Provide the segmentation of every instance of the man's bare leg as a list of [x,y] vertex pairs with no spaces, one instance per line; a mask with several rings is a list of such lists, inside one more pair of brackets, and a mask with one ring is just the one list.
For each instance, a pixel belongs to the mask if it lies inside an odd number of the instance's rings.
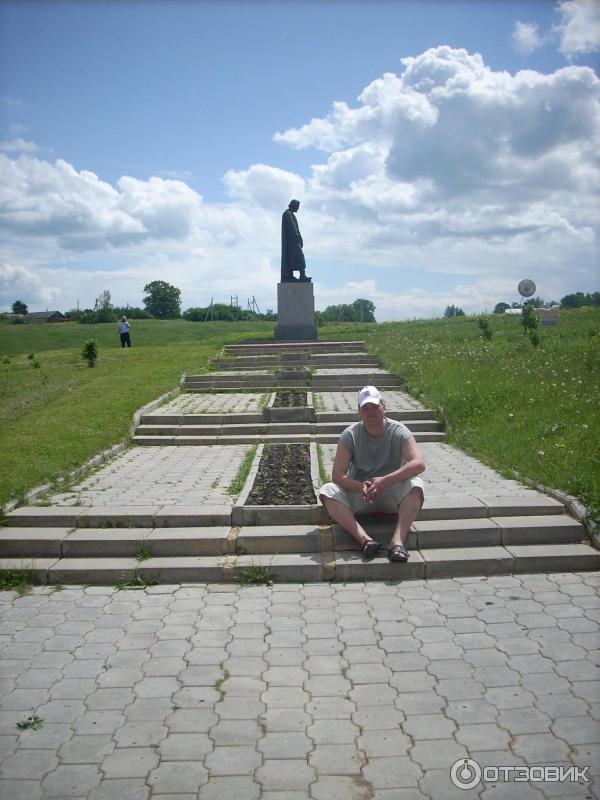
[[411,526],[415,519],[420,509],[423,502],[423,495],[422,490],[418,487],[414,487],[399,505],[397,523],[389,545],[389,550],[395,545],[404,546],[407,537]]
[[350,509],[341,502],[325,497],[321,494],[321,499],[330,517],[358,542],[361,547],[367,542],[372,541],[372,537],[369,536],[357,521]]

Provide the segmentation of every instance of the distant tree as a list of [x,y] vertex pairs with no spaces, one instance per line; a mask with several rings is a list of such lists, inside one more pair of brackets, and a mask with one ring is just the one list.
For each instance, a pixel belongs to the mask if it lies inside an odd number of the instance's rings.
[[586,306],[600,306],[600,292],[588,293],[577,292],[565,296],[561,299],[560,304],[562,308],[578,308]]
[[500,302],[495,306],[493,314],[504,314],[506,310],[510,308],[510,305],[504,302]]
[[376,322],[374,314],[375,306],[372,302],[363,298],[359,298],[351,304],[339,304],[326,307],[323,312],[319,312],[321,324],[324,322]]
[[181,305],[181,293],[179,289],[172,285],[164,281],[154,281],[144,286],[144,292],[148,295],[143,298],[143,302],[146,309],[153,316],[158,319],[168,319],[179,318],[181,315],[180,309]]
[[352,306],[356,309],[357,315],[357,321],[366,322],[375,322],[375,315],[374,317],[375,306],[373,302],[363,298],[359,298],[352,303]]
[[128,319],[151,319],[152,315],[145,309],[127,306],[121,307],[114,306],[113,309],[114,314],[119,318],[124,315],[128,317]]
[[528,299],[524,301],[524,305],[530,305],[536,308],[540,308],[545,306],[545,302],[542,297],[536,296],[536,297]]
[[449,318],[461,316],[465,316],[465,312],[461,308],[451,305],[452,306],[447,306],[444,315],[445,318]]
[[110,291],[104,290],[98,298],[96,298],[94,311],[96,315],[96,322],[102,323],[111,322],[116,319],[116,315],[112,306]]
[[20,300],[16,300],[12,305],[12,313],[17,314],[26,315],[28,312],[28,308],[27,304]]

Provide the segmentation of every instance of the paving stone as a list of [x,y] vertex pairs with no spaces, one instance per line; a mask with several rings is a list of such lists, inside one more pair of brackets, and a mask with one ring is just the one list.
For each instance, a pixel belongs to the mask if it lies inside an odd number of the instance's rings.
[[[198,800],[231,800],[231,798],[243,798],[243,800],[257,800],[260,796],[260,786],[249,777],[235,776],[224,776],[222,777],[210,777],[207,783],[200,787],[198,795]],[[181,795],[177,795],[177,800],[188,800]],[[189,800],[196,800],[196,795],[192,795]],[[161,796],[161,800],[166,799],[165,796]]]
[[583,744],[600,743],[600,723],[589,717],[577,716],[575,717],[566,717],[556,720],[552,725],[552,730],[555,735],[573,744]]
[[[315,800],[347,800],[351,798],[355,800],[368,800],[374,797],[372,786],[359,774],[349,777],[340,775],[336,776],[321,775],[310,787],[311,797]],[[288,794],[282,795],[268,793],[273,800],[288,800]],[[289,796],[289,800],[303,800],[305,794],[296,798]],[[266,793],[263,797],[267,797]]]
[[306,764],[306,760],[288,759],[266,759],[261,767],[255,771],[255,780],[262,785],[263,791],[307,791],[310,784],[314,782],[316,778],[315,770]]
[[147,781],[154,795],[171,793],[176,794],[197,792],[200,786],[208,781],[208,772],[202,765],[194,763],[187,763],[184,770],[179,762],[172,762],[164,761],[155,769],[148,774]]
[[263,732],[255,720],[221,720],[210,729],[210,739],[215,745],[220,747],[227,746],[243,746],[254,745],[263,736]]
[[372,758],[362,771],[365,780],[372,785],[374,789],[385,788],[395,789],[405,787],[416,787],[423,774],[419,766],[406,757],[395,757]]
[[442,739],[447,738],[455,733],[456,729],[455,723],[441,714],[425,714],[407,717],[402,726],[405,733],[417,740],[423,740]]
[[510,737],[508,733],[492,723],[485,723],[481,724],[464,724],[460,725],[456,733],[455,737],[458,742],[462,744],[470,751],[476,748],[483,750],[493,750],[499,748],[507,748]]
[[365,755],[353,745],[335,744],[317,744],[312,750],[308,757],[309,764],[317,769],[319,775],[348,775],[359,774],[361,769],[366,763]]
[[81,734],[73,737],[59,748],[58,753],[62,764],[88,764],[97,762],[112,752],[114,744],[109,734],[95,734],[93,735]]
[[513,735],[522,734],[544,733],[549,732],[552,721],[548,715],[535,709],[529,708],[509,709],[501,711],[497,721],[499,725],[507,730]]
[[42,790],[38,780],[22,780],[0,779],[0,797],[7,798],[11,800],[39,800],[42,796]]
[[[395,703],[396,707],[403,711],[404,715],[420,715],[440,712],[446,705],[445,699],[432,690],[430,691],[399,691],[396,698]],[[410,682],[402,688],[409,689]]]
[[285,709],[287,708],[278,708],[267,711],[260,715],[260,721],[265,727],[267,732],[304,732],[307,726],[311,723],[312,719],[303,709],[297,708]]
[[145,778],[148,773],[158,765],[159,757],[154,748],[144,747],[137,747],[131,748],[126,747],[116,749],[112,753],[102,760],[101,768],[105,778],[110,779]]
[[513,738],[512,751],[518,756],[523,758],[527,764],[549,764],[557,762],[568,762],[568,755],[569,749],[565,742],[556,737],[551,733],[542,733],[538,734],[530,734],[518,735]]
[[467,757],[468,753],[464,746],[460,745],[453,739],[439,739],[428,741],[418,741],[410,750],[410,758],[419,765],[425,773],[432,769],[449,769],[458,759]]
[[[127,800],[147,800],[150,794],[150,789],[144,782],[142,778],[130,778],[126,779],[109,779],[103,780],[101,784],[92,790],[88,796],[88,800],[114,800],[114,798],[127,798]],[[166,800],[164,796],[162,800]]]
[[2,760],[1,773],[3,779],[27,781],[29,779],[37,779],[39,782],[46,775],[54,770],[58,764],[58,760],[54,752],[43,750],[33,751],[21,750],[13,754]]
[[381,730],[373,731],[363,730],[363,732],[356,740],[357,747],[364,752],[368,759],[377,757],[398,756],[406,756],[411,746],[411,741],[408,737],[396,730]]
[[313,748],[312,742],[304,733],[282,732],[267,734],[258,742],[257,748],[263,755],[266,759],[287,758],[300,758],[307,757]]
[[262,761],[261,756],[254,747],[242,746],[216,746],[206,757],[204,762],[211,775],[217,776],[222,775],[246,775],[250,773],[260,765]]
[[115,733],[115,740],[117,747],[137,747],[156,746],[167,734],[167,728],[159,722],[149,721],[131,722],[127,723]]
[[102,776],[96,765],[60,765],[42,781],[43,797],[64,799],[84,796],[101,782]]
[[459,727],[464,724],[470,724],[490,722],[494,722],[498,714],[498,709],[484,699],[461,699],[463,700],[449,702],[444,712],[448,717],[456,721]]

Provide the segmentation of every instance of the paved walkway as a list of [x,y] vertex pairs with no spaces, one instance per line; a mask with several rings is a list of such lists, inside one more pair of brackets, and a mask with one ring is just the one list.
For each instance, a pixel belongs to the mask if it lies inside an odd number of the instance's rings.
[[[465,792],[450,783],[451,764],[470,755],[491,778],[497,766],[554,765],[588,767],[587,776],[597,781],[600,767],[599,573],[582,573],[387,583],[276,585],[269,587],[237,587],[218,585],[162,586],[136,592],[105,588],[36,589],[21,599],[11,592],[0,592],[0,799],[5,800],[55,799],[88,800],[232,800],[361,800],[585,798],[600,798],[600,783],[485,781]],[[40,728],[19,731],[16,725],[32,716],[43,720]]]

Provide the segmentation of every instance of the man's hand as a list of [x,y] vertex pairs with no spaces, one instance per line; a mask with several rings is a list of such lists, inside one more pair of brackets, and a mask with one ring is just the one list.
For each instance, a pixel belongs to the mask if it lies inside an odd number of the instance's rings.
[[381,494],[387,485],[384,477],[376,477],[371,480],[363,482],[363,499],[369,502],[374,502]]

